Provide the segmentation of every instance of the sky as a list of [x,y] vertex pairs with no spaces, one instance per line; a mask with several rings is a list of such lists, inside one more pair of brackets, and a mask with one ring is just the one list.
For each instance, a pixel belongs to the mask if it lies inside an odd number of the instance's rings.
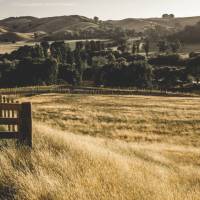
[[45,17],[67,15],[80,15],[88,17],[92,17],[97,16],[102,20],[113,19],[134,18],[138,18],[159,17],[165,13],[173,13],[176,17],[193,16],[200,16],[200,0],[0,0],[0,19],[9,17],[24,16],[28,16]]

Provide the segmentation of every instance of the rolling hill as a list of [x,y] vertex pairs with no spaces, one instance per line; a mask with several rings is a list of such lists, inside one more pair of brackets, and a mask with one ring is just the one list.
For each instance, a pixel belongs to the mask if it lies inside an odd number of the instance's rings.
[[16,41],[14,42],[19,41],[25,41],[33,39],[33,34],[29,33],[25,33],[9,32],[2,32],[4,33],[0,34],[0,42],[3,42]]
[[60,30],[66,29],[71,30],[78,28],[80,24],[85,23],[84,27],[93,22],[93,20],[88,18],[76,15],[71,15],[73,16],[66,16],[54,17],[44,18],[24,17],[19,17],[13,18],[13,17],[2,20],[0,20],[0,25],[7,27],[10,31],[21,32],[34,32],[41,31],[45,32],[50,33]]
[[[131,18],[120,20],[114,20],[102,21],[97,23],[92,19],[83,16],[75,15],[68,16],[60,16],[54,17],[38,18],[29,16],[19,17],[12,17],[0,20],[0,34],[4,33],[9,32],[9,34],[14,32],[16,38],[18,35],[17,33],[40,33],[53,36],[53,38],[60,37],[68,33],[72,32],[92,30],[97,30],[108,29],[111,27],[120,27],[124,29],[129,29],[129,30],[133,29],[137,32],[141,32],[148,28],[152,28],[156,26],[161,26],[167,29],[171,29],[177,31],[183,30],[186,26],[190,25],[194,25],[200,21],[200,16],[195,17],[175,18],[155,18],[137,19]],[[25,39],[32,39],[31,37],[27,37],[27,34],[26,35]],[[24,38],[22,36],[22,41]]]
[[167,19],[161,18],[153,18],[139,19],[135,19],[131,18],[120,20],[113,20],[107,21],[110,23],[115,26],[124,28],[125,29],[134,29],[138,32],[143,31],[147,28],[155,27],[156,26],[160,26],[164,27],[168,29],[182,30],[183,29],[187,26],[195,25],[196,23],[200,21],[200,17],[198,15],[197,17],[193,17],[177,18],[171,18]]

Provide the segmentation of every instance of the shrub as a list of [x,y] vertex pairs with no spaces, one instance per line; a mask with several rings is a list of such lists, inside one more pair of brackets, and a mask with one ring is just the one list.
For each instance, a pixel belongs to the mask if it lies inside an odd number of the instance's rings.
[[167,55],[159,55],[156,57],[150,58],[149,60],[149,64],[157,66],[167,66],[165,65],[172,66],[177,66],[181,65],[181,66],[185,64],[183,59],[181,59],[181,57],[177,54],[171,54]]

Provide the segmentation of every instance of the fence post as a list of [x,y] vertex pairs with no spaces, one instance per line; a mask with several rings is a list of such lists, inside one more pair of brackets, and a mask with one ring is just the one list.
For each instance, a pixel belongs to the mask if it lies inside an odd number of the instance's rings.
[[[4,117],[3,116],[3,110],[1,108],[0,113],[0,118]],[[3,103],[3,98],[0,94],[0,103]]]
[[31,103],[22,103],[21,105],[21,109],[19,119],[20,117],[19,128],[19,142],[22,144],[26,145],[30,147],[32,147],[32,118],[31,107]]

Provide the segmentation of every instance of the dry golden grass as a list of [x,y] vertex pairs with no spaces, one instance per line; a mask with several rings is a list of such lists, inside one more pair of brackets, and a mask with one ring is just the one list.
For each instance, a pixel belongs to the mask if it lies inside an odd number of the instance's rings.
[[32,101],[33,105],[34,127],[34,148],[31,152],[10,147],[2,147],[0,155],[0,199],[56,200],[69,199],[113,200],[117,199],[144,200],[198,200],[200,195],[200,151],[199,147],[200,119],[200,109],[199,98],[177,98],[134,96],[102,96],[80,95],[67,95],[50,94],[20,99],[22,101]]
[[16,50],[20,47],[24,46],[25,45],[33,46],[35,44],[32,42],[20,41],[22,42],[17,42],[13,44],[14,43],[6,43],[0,42],[0,54],[10,53],[15,50]]

